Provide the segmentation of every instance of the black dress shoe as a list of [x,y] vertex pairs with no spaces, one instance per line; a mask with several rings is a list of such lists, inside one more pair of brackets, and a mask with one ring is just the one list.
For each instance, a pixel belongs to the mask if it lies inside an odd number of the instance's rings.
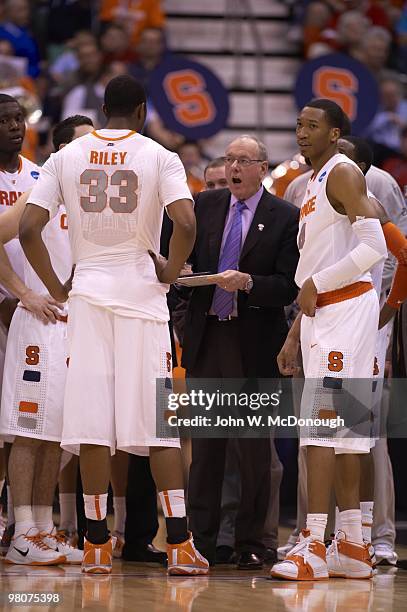
[[234,556],[235,557],[234,549],[232,547],[225,545],[221,545],[216,547],[216,564],[227,564],[235,562]]
[[277,554],[277,550],[272,548],[266,548],[265,552],[263,556],[263,561],[265,565],[273,565],[278,561]]
[[155,563],[165,566],[167,565],[167,553],[159,550],[153,545],[149,544],[142,548],[130,548],[125,545],[122,554],[122,559],[126,561],[134,562]]
[[237,562],[237,568],[244,570],[252,570],[261,569],[263,565],[262,558],[255,553],[252,553],[247,551],[241,553],[238,555]]

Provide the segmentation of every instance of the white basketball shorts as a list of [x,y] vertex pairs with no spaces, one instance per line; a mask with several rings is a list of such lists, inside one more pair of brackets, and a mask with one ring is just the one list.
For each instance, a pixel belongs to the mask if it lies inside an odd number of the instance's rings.
[[61,446],[68,451],[79,454],[79,444],[92,444],[110,447],[112,455],[116,449],[142,455],[148,455],[150,446],[180,447],[179,438],[159,438],[156,431],[156,379],[167,380],[171,385],[171,349],[168,323],[120,316],[107,309],[90,303],[79,297],[72,297],[69,303],[68,337],[69,341],[69,363],[65,397],[63,432]]
[[9,442],[16,436],[22,436],[44,440],[61,441],[64,392],[67,370],[67,322],[60,322],[44,324],[22,307],[18,307],[13,316],[9,331],[5,360],[0,419],[0,435]]
[[[301,404],[301,418],[311,419],[300,430],[300,446],[311,445],[333,447],[336,453],[368,453],[371,446],[372,394],[372,377],[378,325],[379,305],[376,292],[372,289],[358,296],[318,307],[314,317],[303,316],[301,323],[301,344],[305,381]],[[318,418],[326,421],[342,418],[345,425],[336,426],[318,425]]]

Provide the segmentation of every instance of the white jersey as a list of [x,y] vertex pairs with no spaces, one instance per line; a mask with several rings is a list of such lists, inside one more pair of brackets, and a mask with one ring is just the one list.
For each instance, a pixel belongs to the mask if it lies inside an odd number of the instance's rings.
[[[64,284],[71,275],[72,267],[72,259],[68,233],[67,217],[65,209],[62,205],[58,211],[57,215],[45,226],[42,232],[42,237],[49,253],[52,265],[60,281]],[[49,293],[47,289],[24,256],[24,281],[27,287],[39,294],[45,295]]]
[[[381,289],[382,285],[383,271],[385,262],[386,261],[382,259],[376,264],[371,268],[370,272],[373,286],[377,294],[379,300],[380,302]],[[373,198],[374,200],[378,201],[375,195],[367,188],[367,194],[369,198]]]
[[[339,163],[346,163],[351,165],[361,172],[357,165],[345,155],[335,153],[319,171],[317,175],[312,175],[308,182],[303,203],[301,207],[298,237],[298,246],[300,253],[300,257],[295,277],[296,284],[300,287],[312,275],[338,262],[357,246],[359,242],[347,215],[338,213],[331,204],[327,196],[326,187],[331,170]],[[349,280],[345,283],[339,284],[337,288],[358,281],[371,281],[370,273],[366,273]]]
[[164,206],[180,199],[193,199],[187,186],[185,172],[178,156],[150,139],[131,131],[102,129],[77,139],[50,157],[41,170],[41,176],[28,201],[48,209],[51,217],[56,216],[60,204],[65,204],[68,218],[68,229],[74,263],[76,267],[71,296],[78,296],[92,303],[110,309],[119,315],[164,321],[168,320],[166,297],[168,286],[158,281],[149,251],[158,253]]
[[[20,155],[19,160],[19,166],[17,171],[13,173],[2,170],[0,170],[0,214],[6,211],[9,206],[13,206],[19,196],[32,187],[38,178],[40,169],[37,165]],[[24,278],[24,261],[25,257],[18,238],[15,238],[6,244],[5,248],[11,264],[14,270],[20,278]],[[10,295],[7,289],[1,288],[3,293]]]

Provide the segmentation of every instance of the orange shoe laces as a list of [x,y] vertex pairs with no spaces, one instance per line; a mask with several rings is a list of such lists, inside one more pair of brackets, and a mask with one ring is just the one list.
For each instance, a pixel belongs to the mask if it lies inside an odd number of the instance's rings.
[[30,536],[24,535],[25,539],[26,539],[33,543],[33,545],[42,550],[50,550],[50,547],[43,542],[42,537],[44,537],[40,534],[35,534],[37,535]]

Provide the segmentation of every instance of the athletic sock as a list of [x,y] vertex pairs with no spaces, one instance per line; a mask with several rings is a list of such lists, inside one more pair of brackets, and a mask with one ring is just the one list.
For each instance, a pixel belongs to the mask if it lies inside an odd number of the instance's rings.
[[365,502],[360,502],[360,506],[362,522],[362,532],[363,538],[365,542],[371,543],[371,535],[373,519],[373,513],[374,501],[363,501]]
[[308,513],[306,521],[306,529],[309,530],[311,535],[315,537],[320,541],[324,542],[325,532],[326,527],[328,518],[328,514],[318,513]]
[[89,495],[84,494],[85,515],[87,519],[87,532],[86,537],[88,541],[94,544],[105,544],[109,539],[109,532],[107,526],[106,516],[107,512],[107,501],[108,495],[106,492],[105,494]]
[[99,520],[94,520],[87,518],[87,530],[86,539],[93,544],[103,544],[107,542],[110,538],[109,530],[108,530],[106,518]]
[[114,520],[114,531],[123,534],[125,530],[126,512],[126,497],[119,497],[113,496]]
[[352,509],[348,510],[342,511],[340,513],[341,530],[345,533],[347,540],[354,543],[361,544],[363,543],[362,526],[362,514],[360,509]]
[[178,490],[166,490],[159,492],[159,496],[166,522],[167,534],[167,542],[170,544],[178,544],[184,542],[188,539],[188,534],[184,492],[183,488]]
[[77,531],[77,522],[76,499],[76,493],[59,493],[60,515],[60,522],[59,529],[64,530],[71,532],[73,531]]
[[33,519],[38,530],[42,533],[48,534],[52,532],[54,528],[53,517],[53,510],[52,506],[38,505],[34,505],[32,508],[33,515]]
[[36,526],[33,518],[32,507],[27,505],[28,506],[18,506],[14,508],[15,518],[15,527],[14,538],[27,533],[31,528],[35,528]]

